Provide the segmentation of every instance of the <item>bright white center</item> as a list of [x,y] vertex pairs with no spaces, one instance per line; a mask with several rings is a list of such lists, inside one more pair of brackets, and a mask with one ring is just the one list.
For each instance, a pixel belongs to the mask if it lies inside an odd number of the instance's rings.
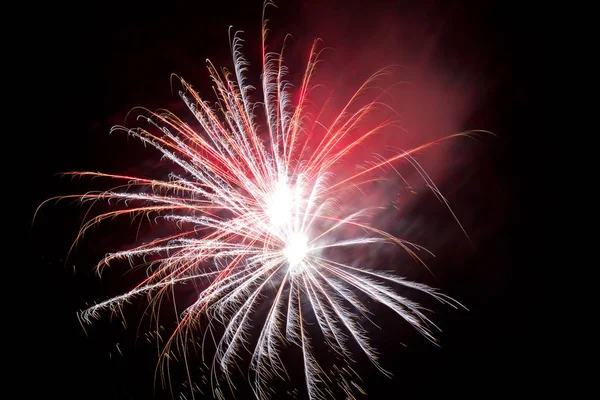
[[273,193],[267,202],[266,212],[271,225],[276,228],[283,226],[290,222],[293,200],[293,193],[285,182],[280,180],[276,185]]
[[289,264],[289,268],[295,268],[301,264],[308,251],[308,238],[303,233],[297,233],[292,235],[289,239],[288,245],[283,251],[286,258]]

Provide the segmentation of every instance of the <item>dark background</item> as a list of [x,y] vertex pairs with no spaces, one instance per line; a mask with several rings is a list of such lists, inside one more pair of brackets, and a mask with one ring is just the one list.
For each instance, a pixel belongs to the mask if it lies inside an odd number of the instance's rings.
[[[441,395],[466,395],[482,397],[539,390],[534,371],[539,371],[540,360],[535,281],[537,268],[531,249],[536,223],[535,214],[525,214],[525,185],[531,190],[538,167],[529,152],[541,129],[534,117],[539,93],[539,30],[531,9],[506,2],[401,2],[384,1],[368,2],[327,0],[296,5],[283,2],[270,15],[274,41],[289,31],[305,48],[315,36],[338,50],[333,61],[349,67],[344,73],[357,75],[395,61],[396,54],[380,54],[387,47],[372,45],[384,39],[407,45],[398,55],[412,57],[427,46],[429,64],[463,80],[466,75],[478,77],[469,81],[469,88],[485,88],[469,106],[456,129],[483,128],[499,135],[469,148],[469,165],[474,166],[456,191],[448,182],[449,198],[473,235],[473,249],[452,239],[434,243],[437,265],[445,268],[434,284],[468,306],[469,312],[436,307],[435,321],[443,327],[439,349],[407,332],[406,326],[393,324],[374,334],[374,345],[383,352],[383,365],[396,376],[389,380],[367,365],[360,370],[369,397],[379,399]],[[112,125],[121,123],[132,106],[163,107],[181,111],[177,96],[170,91],[169,74],[176,73],[210,96],[204,61],[208,57],[217,65],[230,65],[227,30],[230,25],[245,31],[245,52],[254,66],[259,49],[261,1],[207,3],[198,1],[175,3],[121,2],[36,8],[36,21],[30,25],[35,37],[27,65],[35,125],[27,136],[35,170],[24,214],[30,219],[39,203],[50,197],[98,187],[59,177],[60,171],[83,170],[124,173],[156,168],[156,154],[124,136],[107,133]],[[121,292],[135,277],[117,275],[99,280],[89,269],[112,245],[127,246],[110,225],[89,237],[65,264],[65,258],[85,209],[66,203],[44,208],[28,234],[29,287],[19,308],[26,322],[20,323],[19,386],[29,398],[130,399],[169,398],[167,393],[152,384],[157,351],[143,339],[134,343],[136,320],[125,331],[117,319],[87,326],[87,337],[74,314],[88,303]],[[396,21],[399,28],[386,32],[381,26]],[[465,177],[466,165],[458,165],[456,174]],[[248,392],[241,389],[237,398],[252,398]],[[420,234],[434,234],[431,227]],[[399,337],[408,347],[397,345]]]

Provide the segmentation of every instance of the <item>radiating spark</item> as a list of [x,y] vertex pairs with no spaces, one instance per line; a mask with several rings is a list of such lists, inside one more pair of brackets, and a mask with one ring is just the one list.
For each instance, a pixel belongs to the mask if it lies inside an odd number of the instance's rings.
[[[352,359],[351,347],[360,349],[373,364],[386,374],[363,326],[372,317],[365,303],[372,300],[389,308],[432,342],[434,326],[416,303],[399,294],[399,287],[426,293],[441,302],[455,307],[461,304],[433,288],[338,257],[342,252],[375,244],[396,244],[424,266],[417,253],[425,249],[369,224],[369,217],[375,209],[351,209],[342,194],[381,179],[380,172],[392,164],[404,160],[412,164],[442,202],[447,204],[427,174],[413,159],[415,153],[443,140],[471,133],[461,133],[385,157],[378,154],[368,168],[337,176],[333,172],[355,149],[390,125],[387,121],[364,128],[380,101],[379,97],[360,105],[359,98],[385,71],[380,71],[363,84],[329,125],[308,112],[312,77],[318,58],[317,41],[313,44],[302,82],[293,97],[281,55],[266,51],[266,25],[263,25],[262,103],[252,101],[245,75],[248,64],[241,53],[241,39],[237,33],[232,38],[234,71],[219,72],[209,61],[208,69],[218,99],[214,104],[207,102],[183,80],[180,95],[201,128],[195,129],[168,111],[148,112],[140,117],[154,129],[116,127],[154,148],[177,167],[166,181],[119,175],[85,172],[72,174],[123,180],[124,188],[75,196],[83,201],[117,201],[124,207],[92,217],[81,228],[78,239],[93,226],[111,217],[140,214],[178,223],[181,232],[108,255],[97,264],[98,272],[114,261],[126,259],[133,263],[149,259],[148,276],[129,292],[101,302],[81,312],[81,320],[88,322],[106,310],[114,311],[136,296],[147,295],[152,308],[160,307],[160,299],[178,285],[189,282],[199,285],[196,299],[183,312],[174,331],[161,354],[161,366],[166,367],[177,344],[185,345],[203,329],[204,337],[193,341],[203,343],[212,336],[216,347],[210,376],[214,397],[224,397],[223,386],[241,358],[243,349],[250,351],[250,380],[257,399],[270,397],[269,381],[287,376],[280,350],[286,343],[299,346],[308,396],[312,399],[332,397],[332,387],[314,351],[310,334],[318,334],[345,363]],[[348,363],[341,368],[335,367],[339,387],[351,397],[352,386],[362,392]],[[221,336],[213,338],[211,326],[220,322],[224,328]],[[266,304],[266,313],[256,311]]]

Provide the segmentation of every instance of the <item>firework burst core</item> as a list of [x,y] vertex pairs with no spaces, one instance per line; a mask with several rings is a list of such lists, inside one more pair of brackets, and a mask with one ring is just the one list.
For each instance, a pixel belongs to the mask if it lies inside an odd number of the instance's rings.
[[292,269],[292,275],[295,269],[301,268],[304,258],[306,257],[310,250],[308,246],[308,239],[305,234],[301,233],[295,233],[289,238],[289,242],[283,251],[289,265],[289,268]]
[[281,228],[289,225],[292,221],[292,214],[294,199],[294,193],[284,179],[278,179],[276,183],[273,191],[266,201],[266,214],[273,229],[275,231]]

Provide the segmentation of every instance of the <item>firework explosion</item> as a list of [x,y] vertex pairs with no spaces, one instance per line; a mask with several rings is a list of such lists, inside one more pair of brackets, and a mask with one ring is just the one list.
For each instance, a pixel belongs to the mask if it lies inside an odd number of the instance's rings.
[[[281,346],[294,345],[300,349],[305,385],[310,399],[333,397],[334,385],[349,395],[358,387],[352,379],[351,360],[353,349],[361,352],[385,374],[362,323],[373,318],[366,304],[376,302],[392,310],[431,342],[433,325],[418,304],[399,294],[402,288],[424,293],[455,308],[460,304],[430,287],[337,256],[342,252],[385,244],[398,246],[424,266],[417,253],[424,248],[385,232],[369,222],[374,214],[386,211],[381,207],[351,208],[348,196],[360,196],[365,186],[382,179],[385,171],[397,172],[393,164],[408,161],[445,206],[449,205],[412,155],[438,142],[471,133],[460,133],[405,151],[398,151],[387,158],[376,154],[375,161],[359,169],[343,167],[351,154],[392,124],[388,121],[368,126],[381,101],[380,96],[364,103],[364,94],[386,71],[373,74],[329,123],[321,121],[321,111],[311,112],[309,96],[314,86],[311,81],[319,56],[318,41],[314,42],[300,86],[293,89],[287,80],[282,54],[266,51],[266,27],[263,23],[262,102],[253,102],[245,74],[248,65],[241,52],[241,39],[236,33],[231,40],[234,71],[218,71],[209,61],[208,69],[217,99],[213,104],[204,100],[182,79],[180,95],[201,128],[197,130],[168,111],[141,113],[151,129],[117,127],[157,150],[175,166],[168,180],[155,180],[129,176],[84,172],[71,175],[109,178],[124,181],[118,189],[69,197],[87,201],[112,201],[122,207],[93,217],[82,226],[77,240],[95,224],[117,216],[146,216],[178,224],[178,232],[105,257],[97,265],[98,272],[114,261],[127,260],[134,265],[145,265],[148,274],[132,291],[99,303],[81,312],[81,321],[89,322],[104,312],[118,312],[125,302],[145,295],[155,316],[163,298],[186,282],[198,289],[196,298],[177,319],[178,324],[161,352],[161,366],[165,367],[177,347],[186,348],[191,336],[214,342],[215,352],[210,363],[213,397],[224,398],[223,389],[247,349],[249,353],[249,378],[256,397],[263,400],[273,394],[267,383],[287,375],[281,355]],[[333,381],[327,377],[310,338],[320,337],[342,363]],[[221,327],[218,338],[214,334],[217,325]]]

